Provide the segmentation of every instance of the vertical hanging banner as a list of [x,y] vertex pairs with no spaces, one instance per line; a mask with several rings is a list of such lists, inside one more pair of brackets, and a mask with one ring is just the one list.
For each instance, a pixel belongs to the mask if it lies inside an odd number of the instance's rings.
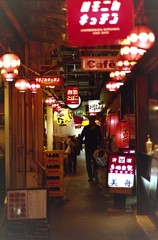
[[69,104],[78,104],[79,102],[79,88],[76,86],[66,86],[66,102],[67,106]]
[[125,39],[134,26],[134,13],[133,0],[107,0],[109,1],[102,0],[98,1],[92,0],[87,1],[83,0],[76,0],[78,1],[70,0],[66,0],[67,6],[67,31],[68,41],[70,46],[92,46],[115,45],[120,44],[121,40]]

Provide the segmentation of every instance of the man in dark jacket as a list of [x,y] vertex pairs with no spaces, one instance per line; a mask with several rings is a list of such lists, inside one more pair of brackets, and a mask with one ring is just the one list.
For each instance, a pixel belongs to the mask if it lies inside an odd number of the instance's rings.
[[89,117],[89,125],[85,126],[82,131],[81,133],[80,140],[80,145],[82,150],[82,144],[84,141],[85,147],[85,153],[86,163],[87,173],[89,178],[88,181],[93,181],[93,173],[95,170],[92,171],[92,163],[93,155],[95,150],[101,147],[102,137],[101,133],[101,129],[100,126],[95,123],[95,118],[96,117],[93,116]]

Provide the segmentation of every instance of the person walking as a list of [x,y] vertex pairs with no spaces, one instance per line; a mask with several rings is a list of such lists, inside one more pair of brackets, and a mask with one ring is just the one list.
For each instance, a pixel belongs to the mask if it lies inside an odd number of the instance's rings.
[[86,166],[88,177],[88,181],[93,181],[94,174],[95,170],[95,166],[94,164],[92,169],[92,165],[93,155],[95,151],[95,150],[100,148],[101,147],[102,139],[101,129],[100,126],[95,123],[95,116],[90,116],[89,119],[89,124],[83,128],[83,129],[80,136],[80,146],[82,150],[82,145],[84,142],[85,146],[85,152]]

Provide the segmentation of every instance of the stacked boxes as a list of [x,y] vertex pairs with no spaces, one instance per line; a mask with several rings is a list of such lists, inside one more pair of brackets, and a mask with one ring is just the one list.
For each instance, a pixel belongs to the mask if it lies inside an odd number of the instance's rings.
[[46,173],[46,184],[48,188],[48,195],[51,197],[60,196],[64,196],[64,184],[63,180],[64,176],[64,150],[54,150],[50,151],[46,150],[45,152],[44,150],[44,158]]

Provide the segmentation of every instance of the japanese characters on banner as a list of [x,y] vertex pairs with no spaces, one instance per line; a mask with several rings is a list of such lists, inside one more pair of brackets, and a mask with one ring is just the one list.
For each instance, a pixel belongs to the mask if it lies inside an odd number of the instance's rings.
[[39,76],[41,77],[37,77],[35,78],[36,82],[42,85],[47,86],[59,86],[63,85],[63,77],[59,76]]
[[83,0],[76,0],[78,1],[70,0],[66,0],[67,4],[67,29],[68,41],[70,46],[92,46],[115,45],[120,44],[121,40],[125,39],[133,27],[134,25],[133,11],[134,9],[132,0],[107,0],[109,1],[102,0],[98,1],[92,0],[87,1]]
[[108,186],[111,188],[132,188],[134,185],[134,172],[135,160],[135,156],[133,155],[126,155],[110,154],[109,157],[108,177]]
[[66,89],[66,102],[65,100],[66,104],[78,104],[79,102],[79,88],[76,86],[67,86]]

